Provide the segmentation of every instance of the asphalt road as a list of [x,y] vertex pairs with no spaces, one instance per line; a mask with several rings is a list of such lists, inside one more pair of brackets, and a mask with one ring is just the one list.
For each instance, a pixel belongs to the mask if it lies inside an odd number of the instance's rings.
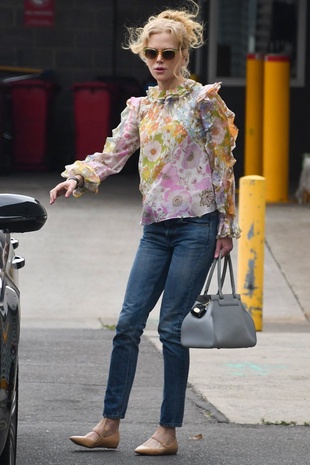
[[138,369],[127,416],[121,425],[121,441],[118,450],[90,450],[79,448],[69,441],[69,435],[86,434],[100,418],[113,331],[105,329],[42,329],[24,328],[21,335],[20,356],[20,393],[19,416],[18,453],[17,465],[92,465],[105,463],[119,465],[164,463],[186,465],[310,465],[310,427],[305,426],[267,425],[240,425],[221,422],[220,413],[189,389],[188,393],[184,427],[178,429],[179,451],[177,456],[153,457],[136,456],[134,448],[145,441],[153,432],[158,417],[162,387],[162,373],[161,354],[146,337],[142,340]]

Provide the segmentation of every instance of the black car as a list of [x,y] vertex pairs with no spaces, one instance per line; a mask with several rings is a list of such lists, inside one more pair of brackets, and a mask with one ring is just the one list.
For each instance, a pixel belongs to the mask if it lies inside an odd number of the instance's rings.
[[18,270],[24,266],[25,262],[24,258],[15,253],[20,241],[11,237],[11,233],[18,233],[39,230],[44,224],[47,218],[47,214],[43,206],[35,198],[16,194],[0,194],[0,465],[15,465],[16,461],[17,428],[18,410],[18,351],[20,328],[20,297],[18,285]]

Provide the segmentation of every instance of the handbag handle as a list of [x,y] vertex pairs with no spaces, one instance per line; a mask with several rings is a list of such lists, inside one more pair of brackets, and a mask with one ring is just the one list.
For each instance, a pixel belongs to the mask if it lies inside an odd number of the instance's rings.
[[[211,283],[215,268],[218,263],[221,259],[221,251],[219,257],[220,258],[214,258],[208,274],[205,286],[203,293],[204,296],[207,297],[208,291]],[[222,275],[220,278],[218,276],[218,281],[221,281],[221,290],[224,283],[226,275],[227,267],[227,260],[225,260]],[[220,269],[220,273],[221,275],[221,271]],[[218,288],[220,287],[219,285]]]
[[229,266],[230,278],[232,293],[233,297],[236,298],[235,283],[232,263],[230,253],[224,257],[224,261],[223,272],[221,272],[221,251],[218,258],[215,258],[210,268],[206,283],[203,294],[206,298],[207,297],[209,289],[214,272],[216,265],[217,267],[217,274],[218,288],[218,292],[220,299],[223,299],[223,295],[222,288],[224,284],[225,278],[226,276],[227,266]]
[[[233,269],[232,262],[230,254],[229,254],[224,257],[224,270],[228,263],[229,269],[230,278],[232,294],[234,298],[237,298],[236,293],[235,287],[235,283]],[[217,263],[218,267],[217,273],[218,287],[218,292],[220,299],[223,299],[223,295],[222,288],[224,281],[221,277],[221,252]]]

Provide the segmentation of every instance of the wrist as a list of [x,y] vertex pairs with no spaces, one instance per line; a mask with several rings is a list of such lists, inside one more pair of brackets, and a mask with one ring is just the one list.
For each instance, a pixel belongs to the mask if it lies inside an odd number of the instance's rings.
[[81,186],[85,183],[82,181],[84,181],[83,177],[79,175],[75,175],[77,176],[70,176],[67,178],[67,182],[68,181],[72,180],[76,182],[76,189],[80,187],[83,187]]

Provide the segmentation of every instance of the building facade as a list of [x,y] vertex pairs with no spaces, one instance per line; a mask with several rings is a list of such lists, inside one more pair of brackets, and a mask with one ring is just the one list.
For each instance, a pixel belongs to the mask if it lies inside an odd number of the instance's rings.
[[[75,158],[74,94],[72,88],[75,83],[106,79],[110,82],[116,79],[130,82],[127,91],[135,91],[134,83],[144,92],[149,80],[148,72],[143,62],[122,47],[127,27],[142,25],[151,14],[158,12],[167,5],[172,8],[181,5],[179,0],[159,0],[147,2],[143,0],[90,0],[46,0],[40,4],[50,2],[53,13],[52,25],[30,25],[25,15],[25,5],[38,0],[2,0],[0,7],[0,76],[5,78],[12,67],[48,70],[53,70],[61,89],[57,96],[53,121],[53,151],[50,168],[58,169]],[[205,25],[205,45],[193,53],[191,59],[191,70],[203,84],[216,81],[222,81],[221,95],[236,115],[236,123],[239,128],[238,144],[235,150],[237,178],[244,174],[245,91],[246,87],[245,70],[247,54],[251,52],[284,54],[289,56],[291,65],[290,98],[289,184],[294,187],[298,182],[303,152],[310,152],[310,52],[307,46],[310,42],[310,11],[306,0],[198,0],[201,18]]]

